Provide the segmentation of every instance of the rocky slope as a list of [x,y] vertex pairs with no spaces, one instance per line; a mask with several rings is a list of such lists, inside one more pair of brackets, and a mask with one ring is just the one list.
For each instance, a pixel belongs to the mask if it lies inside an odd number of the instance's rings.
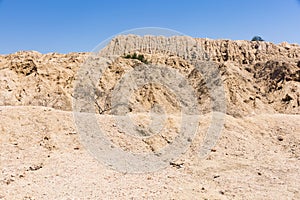
[[[201,112],[206,113],[211,110],[210,94],[205,82],[203,75],[194,69],[195,61],[212,61],[218,66],[226,97],[227,113],[236,116],[243,116],[255,113],[284,113],[299,114],[300,110],[300,46],[284,43],[277,45],[267,42],[234,41],[224,40],[195,39],[187,37],[176,36],[171,38],[148,36],[143,37],[130,35],[115,38],[101,51],[99,56],[107,57],[110,66],[103,73],[99,84],[96,84],[98,94],[96,100],[101,107],[110,108],[111,92],[122,76],[135,67],[144,64],[140,60],[124,58],[124,55],[131,55],[135,53],[143,55],[149,65],[165,65],[180,72],[195,90]],[[0,81],[0,105],[24,105],[45,106],[63,110],[71,110],[72,94],[77,71],[91,54],[85,53],[72,53],[64,55],[54,53],[44,55],[37,52],[19,52],[9,55],[1,55],[0,60],[0,68],[1,72]],[[149,110],[155,104],[165,105],[166,110],[173,112],[179,109],[179,104],[175,102],[170,92],[156,85],[150,84],[137,90],[130,101],[130,110],[141,111],[143,107]]]

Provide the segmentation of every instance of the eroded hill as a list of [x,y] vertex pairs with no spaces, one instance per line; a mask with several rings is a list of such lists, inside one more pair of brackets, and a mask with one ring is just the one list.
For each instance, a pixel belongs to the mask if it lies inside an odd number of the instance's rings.
[[[300,114],[300,46],[284,43],[277,45],[267,42],[234,41],[224,40],[195,39],[187,37],[176,36],[171,38],[148,36],[141,37],[133,35],[115,37],[97,56],[105,57],[110,65],[102,74],[99,84],[95,84],[96,92],[95,100],[103,108],[108,108],[106,113],[109,113],[111,102],[111,92],[123,76],[129,71],[139,65],[163,65],[176,70],[183,75],[190,85],[194,88],[200,111],[206,113],[211,111],[210,93],[202,74],[194,68],[195,61],[212,62],[218,66],[226,97],[227,114],[235,116],[243,116],[258,113],[279,113]],[[0,105],[22,105],[45,106],[63,110],[72,110],[72,95],[74,91],[74,80],[79,69],[91,55],[90,53],[50,54],[42,54],[32,51],[30,52],[18,52],[14,54],[0,56]],[[149,84],[135,91],[130,100],[130,111],[135,112],[144,111],[153,108],[154,104],[164,105],[164,109],[171,113],[180,110],[180,103],[176,102],[170,91],[156,84]],[[142,55],[148,64],[138,59],[126,58],[126,56],[135,54]],[[93,64],[97,65],[97,59]]]
[[[0,199],[175,199],[300,199],[300,122],[299,118],[300,68],[300,46],[284,43],[277,45],[266,42],[260,42],[196,39],[185,37],[142,37],[132,35],[115,37],[97,56],[90,53],[46,54],[30,51],[0,56]],[[98,115],[80,112],[84,117],[93,116],[98,123],[97,130],[101,129],[109,141],[111,146],[96,146],[105,150],[112,148],[120,149],[129,154],[144,153],[161,157],[160,150],[173,144],[177,137],[186,133],[187,127],[195,127],[194,137],[188,139],[188,149],[178,156],[174,156],[162,169],[153,168],[153,173],[129,173],[135,162],[119,155],[111,156],[109,160],[126,161],[126,165],[110,165],[97,157],[90,146],[97,145],[100,140],[92,140],[89,146],[83,141],[88,135],[99,136],[88,131],[80,131],[79,126],[84,122],[76,119],[76,112],[72,112],[74,99],[92,99],[89,112],[101,113]],[[190,86],[196,100],[199,115],[193,115],[198,121],[183,120],[186,116],[176,115],[181,109],[184,102],[189,102],[189,97],[180,101],[171,89],[173,84],[180,86]],[[212,127],[212,111],[219,106],[225,106],[224,122],[220,123],[221,128],[217,136],[211,140],[208,130]],[[112,104],[123,97],[128,98],[127,115],[113,115]],[[224,89],[224,99],[213,107],[212,100],[215,87],[209,88],[209,82]],[[161,76],[160,83],[149,83],[135,89],[129,94],[115,88],[126,88],[149,79],[154,79]],[[135,129],[125,129],[119,124],[125,117],[133,121]],[[144,72],[131,79],[123,79],[134,70]],[[180,94],[186,98],[189,90],[183,89]],[[164,66],[166,70],[160,71],[153,70],[158,66]],[[207,151],[204,157],[200,156],[203,145]],[[87,122],[87,128],[92,127],[92,121],[81,118]],[[216,67],[218,74],[211,73],[210,67]],[[172,75],[172,71],[182,75],[175,79]],[[119,171],[114,168],[126,166],[126,170]],[[163,84],[164,78],[170,80],[170,84]],[[145,162],[138,167],[150,167]],[[101,71],[102,77],[93,76]],[[186,81],[186,85],[182,84],[180,77]],[[207,140],[210,146],[205,146]],[[137,131],[139,135],[133,135]]]

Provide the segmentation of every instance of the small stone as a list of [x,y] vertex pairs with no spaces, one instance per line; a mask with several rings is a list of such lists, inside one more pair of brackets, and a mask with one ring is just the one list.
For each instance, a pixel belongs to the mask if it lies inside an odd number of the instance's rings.
[[214,147],[213,149],[212,147],[211,152],[216,152],[217,151]]
[[185,163],[178,163],[170,162],[169,164],[174,167],[178,169],[182,168],[184,164]]
[[283,141],[283,137],[282,136],[278,136],[277,138],[279,141]]
[[42,162],[41,164],[37,165],[30,166],[28,170],[26,171],[35,171],[41,169],[43,166]]

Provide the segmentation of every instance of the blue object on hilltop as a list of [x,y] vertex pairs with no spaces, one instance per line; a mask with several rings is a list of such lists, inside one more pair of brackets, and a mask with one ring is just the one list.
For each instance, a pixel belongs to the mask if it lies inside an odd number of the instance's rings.
[[259,36],[254,36],[251,41],[265,41]]

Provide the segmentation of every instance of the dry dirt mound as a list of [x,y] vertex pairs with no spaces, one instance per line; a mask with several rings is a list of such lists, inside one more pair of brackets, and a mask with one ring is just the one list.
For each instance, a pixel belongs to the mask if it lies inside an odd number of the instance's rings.
[[[130,35],[132,36],[120,36],[116,38],[101,52],[101,56],[109,57],[114,56],[110,61],[109,66],[103,74],[99,84],[95,85],[96,97],[98,104],[109,109],[111,103],[110,95],[116,84],[126,73],[138,66],[146,64],[137,59],[124,58],[124,55],[132,55],[136,52],[144,57],[148,65],[164,65],[180,72],[193,87],[197,97],[201,112],[206,113],[211,110],[210,94],[201,73],[194,69],[193,60],[211,61],[218,65],[225,90],[227,109],[227,113],[234,116],[243,116],[255,113],[282,113],[299,114],[300,110],[300,66],[300,46],[283,43],[278,45],[266,42],[256,42],[240,41],[193,39],[185,37],[173,37],[169,38],[148,36],[142,37]],[[1,72],[0,81],[0,105],[22,105],[45,106],[63,110],[72,110],[71,105],[74,81],[79,68],[90,54],[84,53],[73,53],[65,55],[57,54],[49,54],[43,55],[37,52],[19,52],[13,54],[0,57],[0,68]],[[168,111],[174,112],[180,108],[172,96],[171,92],[160,86],[151,84],[137,90],[130,102],[132,111],[139,111],[143,108],[150,109],[156,104],[164,105]]]
[[4,56],[0,56],[0,69],[1,73],[0,78],[0,91],[1,95],[0,102],[1,105],[25,105],[46,106],[64,110],[71,110],[71,95],[73,91],[72,83],[77,69],[85,56],[85,54],[75,53],[64,55],[54,53],[43,55],[37,52],[20,52],[13,54]]

